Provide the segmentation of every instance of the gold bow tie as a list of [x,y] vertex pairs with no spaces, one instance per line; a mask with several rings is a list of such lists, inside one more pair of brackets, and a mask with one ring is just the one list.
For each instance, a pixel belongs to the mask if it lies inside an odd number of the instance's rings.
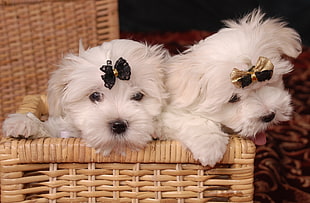
[[243,88],[255,82],[260,82],[271,79],[273,72],[274,66],[268,58],[260,56],[258,60],[256,65],[252,67],[247,71],[243,71],[239,70],[236,68],[234,68],[230,75],[232,83],[238,88]]

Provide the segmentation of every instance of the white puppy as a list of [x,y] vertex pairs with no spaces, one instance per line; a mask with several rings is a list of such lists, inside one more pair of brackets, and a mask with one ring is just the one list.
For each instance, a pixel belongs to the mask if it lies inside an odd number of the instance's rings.
[[204,165],[214,166],[222,158],[229,140],[229,135],[227,130],[255,140],[255,144],[265,144],[266,138],[262,133],[269,125],[288,120],[292,111],[290,95],[284,89],[282,78],[283,74],[290,72],[293,66],[288,59],[297,57],[301,51],[301,45],[299,36],[293,29],[286,27],[286,23],[278,19],[264,19],[264,15],[260,10],[256,10],[237,21],[231,20],[225,21],[226,27],[215,34],[201,41],[183,53],[172,57],[168,62],[167,69],[167,80],[166,84],[171,97],[167,108],[162,115],[164,128],[163,136],[181,141],[192,151],[194,158],[198,160]]
[[106,155],[113,151],[123,153],[126,146],[135,150],[144,147],[151,139],[158,129],[157,122],[167,97],[163,82],[163,64],[170,55],[160,46],[150,46],[130,40],[114,40],[84,51],[81,45],[79,56],[71,54],[65,56],[59,68],[51,76],[48,87],[48,95],[49,117],[46,122],[41,122],[32,114],[11,114],[5,121],[3,125],[4,135],[10,137],[34,138],[43,137],[82,137],[89,146]]

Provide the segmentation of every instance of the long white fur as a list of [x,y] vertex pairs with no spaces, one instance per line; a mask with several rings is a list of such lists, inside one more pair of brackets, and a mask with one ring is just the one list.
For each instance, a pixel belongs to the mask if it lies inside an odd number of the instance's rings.
[[[49,116],[48,121],[44,122],[40,121],[30,114],[14,114],[9,116],[4,123],[3,128],[5,136],[14,137],[22,136],[26,138],[49,137],[82,137],[90,147],[94,147],[97,151],[107,155],[113,150],[122,154],[127,146],[134,150],[142,148],[150,141],[158,129],[158,119],[163,107],[166,103],[167,94],[163,82],[163,66],[169,55],[161,46],[157,45],[151,46],[130,40],[114,40],[109,42],[104,43],[100,46],[85,50],[80,42],[79,55],[70,54],[66,55],[59,66],[59,69],[52,74],[48,85],[48,96]],[[112,89],[105,88],[101,75],[105,75],[99,68],[110,60],[114,64],[120,57],[124,58],[131,67],[131,76],[130,80],[124,80],[116,79],[116,82]],[[116,135],[112,133],[109,124],[112,120],[123,119],[128,123],[128,130],[122,135]],[[89,95],[94,92],[98,92],[103,93],[103,101],[95,103],[89,100]],[[130,98],[137,92],[141,92],[145,95],[141,101],[135,101]]]
[[[245,137],[254,138],[256,133],[264,131],[269,125],[288,120],[292,111],[290,95],[284,88],[282,76],[291,71],[293,66],[286,56],[295,58],[301,53],[301,44],[298,32],[285,26],[287,25],[279,19],[265,19],[265,15],[258,9],[238,20],[225,20],[226,27],[194,45],[184,52],[169,59],[167,66],[167,78],[166,85],[170,95],[168,106],[162,115],[163,129],[162,137],[179,140],[193,152],[194,158],[198,159],[203,165],[213,166],[222,158],[229,140],[229,135],[221,130],[223,125]],[[272,78],[268,81],[258,82],[247,87],[238,89],[231,83],[230,74],[233,68],[237,68],[241,70],[247,70],[256,63],[260,55],[269,58],[275,67]],[[275,118],[270,123],[262,122],[260,118],[275,111]],[[235,94],[240,95],[241,101],[234,103],[229,103],[230,98]]]

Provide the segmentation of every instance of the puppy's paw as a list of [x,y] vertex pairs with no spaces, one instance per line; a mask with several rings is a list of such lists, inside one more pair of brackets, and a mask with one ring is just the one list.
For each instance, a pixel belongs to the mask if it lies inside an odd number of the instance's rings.
[[227,145],[229,140],[227,136],[215,136],[216,138],[215,140],[213,134],[210,138],[196,144],[197,145],[191,145],[193,146],[189,149],[193,152],[194,159],[198,160],[203,166],[208,166],[213,167],[222,159],[224,154],[226,151]]
[[48,137],[48,133],[43,124],[34,114],[30,113],[25,114],[21,114],[15,113],[17,114],[10,114],[7,119],[3,122],[3,133],[5,137],[22,138],[31,138]]

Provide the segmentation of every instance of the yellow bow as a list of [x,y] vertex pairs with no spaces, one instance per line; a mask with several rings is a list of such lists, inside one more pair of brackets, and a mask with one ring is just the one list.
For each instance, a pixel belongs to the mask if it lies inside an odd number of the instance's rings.
[[274,66],[268,58],[260,56],[258,60],[256,66],[251,67],[248,71],[243,71],[239,70],[236,68],[234,68],[230,75],[232,83],[238,88],[243,88],[255,82],[260,82],[271,79],[273,72]]

